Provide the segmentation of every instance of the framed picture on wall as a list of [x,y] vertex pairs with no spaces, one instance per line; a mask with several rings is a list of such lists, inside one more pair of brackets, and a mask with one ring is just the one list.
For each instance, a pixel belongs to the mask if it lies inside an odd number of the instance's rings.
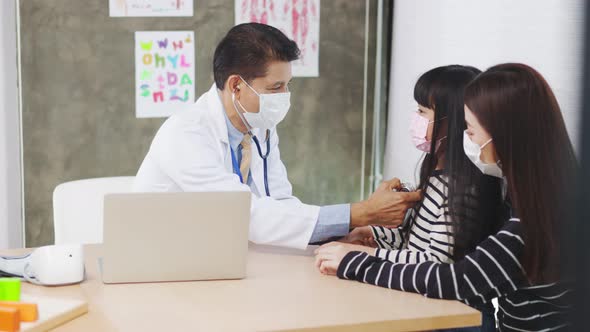
[[109,0],[109,13],[110,17],[156,17],[193,16],[193,0]]
[[183,111],[195,101],[195,44],[193,31],[136,31],[135,36],[135,76],[136,116],[140,118],[155,117],[166,117]]

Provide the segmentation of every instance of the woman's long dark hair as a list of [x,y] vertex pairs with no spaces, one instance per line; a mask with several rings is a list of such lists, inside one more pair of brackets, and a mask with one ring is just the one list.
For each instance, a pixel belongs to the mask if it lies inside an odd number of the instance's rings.
[[[420,168],[420,188],[424,190],[428,184],[428,179],[433,173],[439,162],[440,158],[444,158],[444,165],[445,173],[448,177],[448,200],[449,214],[453,224],[454,243],[453,258],[457,259],[474,250],[477,244],[499,229],[504,217],[502,202],[501,184],[500,180],[482,174],[471,162],[466,156],[463,149],[463,133],[466,128],[464,116],[464,89],[481,71],[471,66],[449,65],[435,68],[423,74],[417,81],[414,91],[414,97],[418,104],[434,110],[435,115],[430,153],[426,154]],[[442,139],[440,147],[436,150],[437,142]]]
[[513,206],[523,225],[525,246],[521,261],[529,280],[534,283],[555,281],[559,278],[560,238],[560,220],[568,215],[567,206],[573,188],[578,167],[573,148],[566,129],[558,103],[551,89],[543,77],[531,67],[521,64],[502,64],[490,68],[479,76],[465,89],[465,104],[474,114],[482,126],[492,137],[494,146],[507,182],[507,191]]

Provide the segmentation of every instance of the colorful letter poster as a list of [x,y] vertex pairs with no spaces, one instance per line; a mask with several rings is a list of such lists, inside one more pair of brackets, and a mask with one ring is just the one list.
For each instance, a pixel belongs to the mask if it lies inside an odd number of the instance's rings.
[[195,80],[195,69],[194,56],[195,48],[193,31],[136,31],[135,36],[136,86],[136,114],[137,118],[156,117],[165,117],[183,111],[194,102]]
[[319,74],[319,30],[320,8],[320,0],[235,0],[235,21],[236,25],[241,23],[254,22],[271,25],[279,29],[289,37],[295,41],[301,50],[301,59],[294,62],[292,70],[294,76],[303,77],[317,77]]
[[163,17],[186,16],[193,16],[193,0],[109,0],[109,13],[111,17]]

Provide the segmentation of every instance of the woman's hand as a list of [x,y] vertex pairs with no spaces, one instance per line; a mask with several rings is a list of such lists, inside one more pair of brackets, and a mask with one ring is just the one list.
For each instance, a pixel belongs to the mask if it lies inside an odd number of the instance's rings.
[[331,275],[335,275],[342,260],[349,252],[356,251],[365,252],[373,256],[375,249],[369,247],[358,245],[339,242],[332,242],[322,246],[315,250],[316,258],[315,264],[316,266],[322,274]]
[[377,244],[374,237],[373,232],[370,226],[366,226],[362,227],[358,227],[352,230],[348,235],[338,241],[340,242],[352,244],[356,244],[369,247],[376,248]]

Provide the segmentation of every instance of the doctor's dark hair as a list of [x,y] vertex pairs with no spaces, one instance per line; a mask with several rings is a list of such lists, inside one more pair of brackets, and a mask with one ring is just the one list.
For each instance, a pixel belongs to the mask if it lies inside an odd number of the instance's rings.
[[[414,97],[417,103],[434,111],[433,136],[430,153],[426,154],[420,168],[420,189],[427,190],[428,178],[432,176],[440,159],[444,158],[444,174],[447,175],[448,187],[446,192],[449,218],[452,222],[454,242],[453,257],[456,261],[475,249],[476,246],[488,236],[498,231],[505,219],[506,213],[503,203],[500,179],[482,174],[466,156],[463,147],[463,133],[466,129],[464,114],[464,89],[481,71],[471,66],[450,65],[435,68],[423,74],[417,81],[414,91]],[[436,149],[437,142],[442,139],[440,147]]]
[[249,82],[256,78],[265,76],[268,64],[273,61],[278,61],[289,62],[299,59],[300,51],[296,43],[279,30],[271,26],[257,23],[245,23],[233,27],[221,41],[214,52],[213,67],[214,79],[218,89],[223,90],[226,81],[232,75],[241,75],[243,79]]
[[490,68],[476,78],[465,90],[465,104],[473,113],[482,126],[490,135],[507,182],[507,191],[513,207],[523,226],[524,253],[519,257],[529,281],[536,283],[557,281],[560,277],[561,239],[564,222],[569,214],[568,204],[572,201],[572,194],[579,168],[558,103],[550,87],[541,74],[529,66],[522,64],[509,63],[495,66]]

